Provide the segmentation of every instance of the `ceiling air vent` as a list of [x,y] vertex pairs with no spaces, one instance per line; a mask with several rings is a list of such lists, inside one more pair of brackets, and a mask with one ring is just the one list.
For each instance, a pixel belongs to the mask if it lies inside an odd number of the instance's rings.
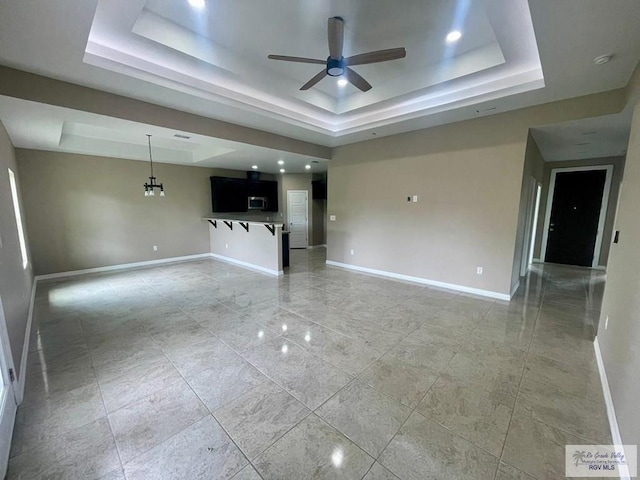
[[174,137],[182,139],[190,139],[191,137],[186,135],[180,134],[174,134]]
[[491,112],[496,110],[496,107],[491,107],[489,108],[481,109],[477,109],[476,112],[478,114],[486,113]]

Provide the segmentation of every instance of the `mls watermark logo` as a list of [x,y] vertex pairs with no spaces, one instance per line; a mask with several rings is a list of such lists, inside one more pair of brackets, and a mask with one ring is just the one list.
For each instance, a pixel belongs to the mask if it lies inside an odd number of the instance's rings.
[[637,477],[637,445],[566,445],[565,450],[565,467],[566,477],[608,477],[619,478],[623,475],[633,477]]

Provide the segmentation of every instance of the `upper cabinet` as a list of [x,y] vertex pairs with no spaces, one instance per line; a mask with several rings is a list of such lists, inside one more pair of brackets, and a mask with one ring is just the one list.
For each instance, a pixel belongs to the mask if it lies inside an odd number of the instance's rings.
[[214,176],[210,177],[211,185],[212,211],[218,213],[218,212],[235,213],[248,211],[248,197],[265,197],[267,206],[263,211],[272,212],[278,212],[278,181],[256,180],[251,180],[239,178],[219,177]]
[[313,200],[318,199],[322,200],[327,199],[327,179],[318,180],[312,181],[312,196]]

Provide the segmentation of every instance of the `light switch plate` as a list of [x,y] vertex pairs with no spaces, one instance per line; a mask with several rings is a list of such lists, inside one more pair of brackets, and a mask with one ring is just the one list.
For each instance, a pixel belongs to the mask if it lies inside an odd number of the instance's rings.
[[336,221],[336,216],[334,215],[330,215],[329,218],[330,221]]

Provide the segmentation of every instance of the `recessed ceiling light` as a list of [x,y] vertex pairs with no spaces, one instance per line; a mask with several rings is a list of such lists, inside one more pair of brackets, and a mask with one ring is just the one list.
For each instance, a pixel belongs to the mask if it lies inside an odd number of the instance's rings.
[[337,84],[341,87],[345,87],[348,83],[347,79],[341,78],[339,80],[338,78]]
[[305,165],[305,169],[311,169],[311,165]]
[[609,55],[605,55],[599,56],[594,59],[594,63],[597,65],[602,65],[607,63],[613,58],[613,54],[607,54]]
[[446,37],[447,44],[448,43],[452,43],[457,41],[462,37],[462,33],[460,31],[454,30],[456,31],[451,31]]
[[203,9],[206,5],[205,0],[188,0],[190,5],[195,8],[199,9]]
[[278,160],[278,165],[283,165],[284,163],[284,161],[282,160]]
[[258,165],[253,165],[251,168],[255,170],[258,169]]
[[281,172],[279,173],[285,173],[285,169],[283,168],[282,167],[279,171]]

